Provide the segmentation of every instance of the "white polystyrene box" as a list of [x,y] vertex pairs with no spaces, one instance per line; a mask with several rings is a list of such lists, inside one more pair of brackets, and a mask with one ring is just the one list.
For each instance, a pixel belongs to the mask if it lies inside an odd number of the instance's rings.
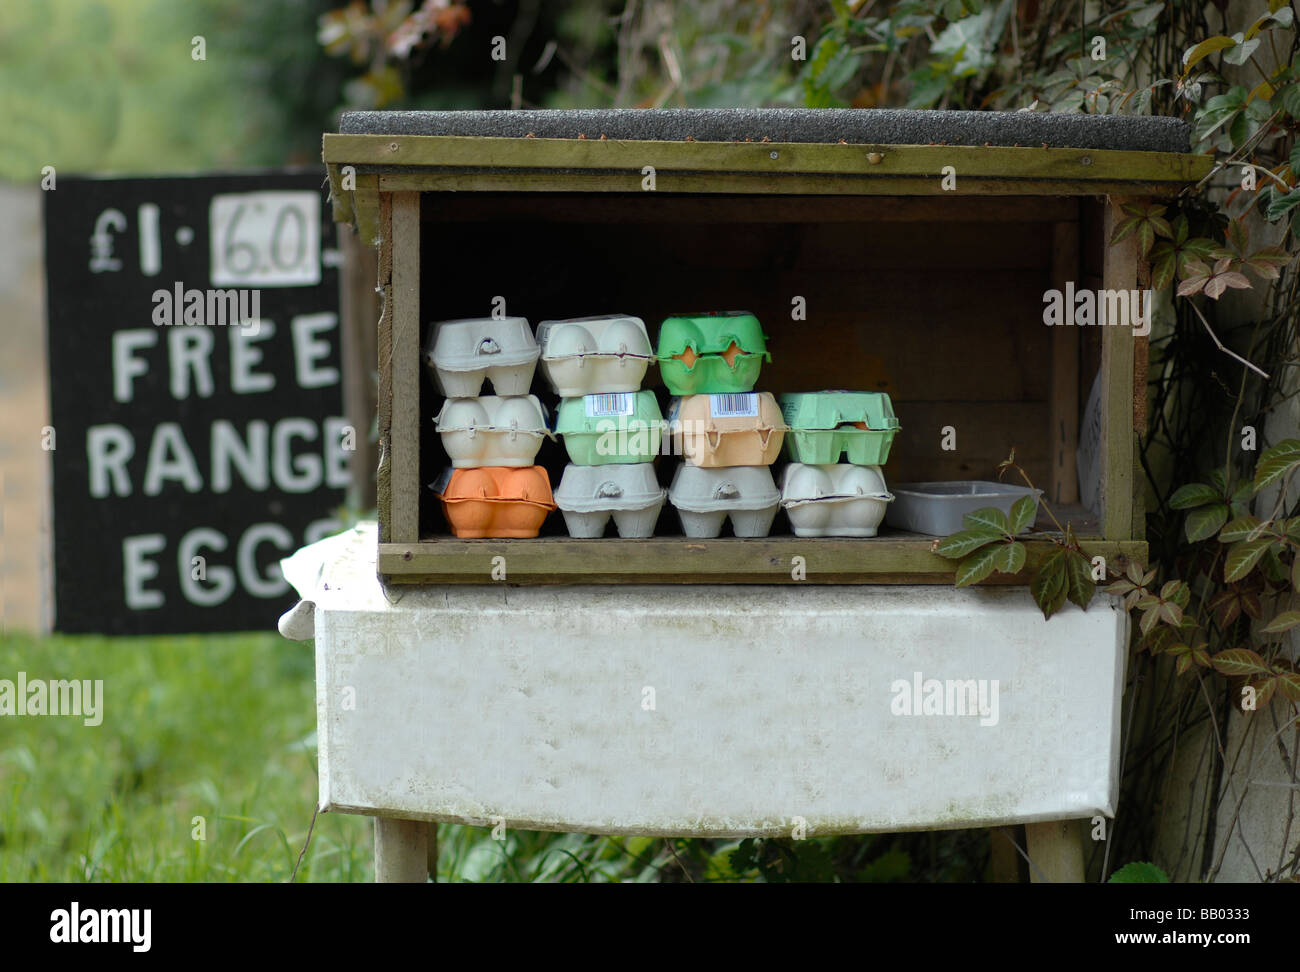
[[654,528],[665,499],[666,491],[659,486],[653,463],[610,464],[599,466],[581,466],[570,463],[565,467],[560,484],[554,492],[555,502],[563,514],[570,536],[576,538],[600,538],[612,516],[620,538],[645,538],[653,535]]
[[670,502],[676,508],[686,536],[694,538],[713,538],[719,535],[726,519],[730,517],[735,536],[751,538],[767,536],[779,507],[780,495],[768,466],[739,466],[706,468],[683,463],[675,473],[668,493]]
[[534,395],[484,396],[462,399],[447,399],[435,419],[436,429],[454,468],[469,468],[487,466],[522,467],[533,465],[544,438],[550,436],[542,404]]
[[816,465],[789,463],[783,473],[781,506],[785,509],[795,535],[801,537],[841,536],[846,537],[875,537],[888,505],[893,498],[887,489],[881,468],[872,466],[860,466],[847,463]]
[[448,398],[466,398],[478,395],[486,378],[498,396],[515,396],[528,394],[540,353],[527,319],[519,317],[450,320],[436,323],[431,327],[426,345],[425,360],[431,375],[440,392]]
[[[551,586],[461,585],[407,588],[386,597],[374,574],[375,528],[367,528],[308,547],[282,563],[285,576],[315,608],[320,801],[326,810],[486,825],[498,816],[510,828],[602,833],[723,837],[786,836],[801,822],[809,835],[993,826],[1114,815],[1127,617],[1111,596],[1099,596],[1086,613],[1070,605],[1046,622],[1023,587],[697,585],[688,597],[680,585]],[[930,683],[983,683],[989,716],[923,710]],[[909,711],[919,689],[922,713]]]
[[590,394],[635,392],[639,389],[654,355],[644,322],[640,318],[623,315],[613,315],[543,321],[538,326],[536,339],[541,351],[542,369],[556,394],[564,398],[575,398]]

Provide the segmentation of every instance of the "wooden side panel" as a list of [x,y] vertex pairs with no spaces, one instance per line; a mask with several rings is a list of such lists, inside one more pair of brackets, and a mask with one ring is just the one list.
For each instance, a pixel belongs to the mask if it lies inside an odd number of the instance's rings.
[[[1133,528],[1134,455],[1133,402],[1134,365],[1136,340],[1131,325],[1100,326],[1102,346],[1101,373],[1101,426],[1102,430],[1101,469],[1102,535],[1108,539],[1122,539],[1130,536]],[[1111,247],[1109,242],[1115,226],[1122,217],[1120,205],[1127,200],[1111,196],[1106,203],[1104,218],[1105,254],[1103,264],[1103,289],[1133,291],[1137,286],[1137,241],[1135,235]]]
[[397,193],[392,196],[391,215],[393,254],[391,290],[393,307],[389,368],[391,372],[391,507],[390,537],[395,542],[412,542],[419,539],[419,474],[420,360],[419,337],[420,289],[420,197],[418,193]]
[[345,412],[349,423],[355,431],[355,450],[349,454],[349,470],[352,481],[350,504],[365,510],[376,504],[375,483],[376,450],[370,439],[369,430],[376,409],[375,390],[372,374],[377,358],[377,322],[381,313],[376,291],[378,266],[377,252],[364,245],[349,225],[339,227],[339,244],[344,257],[340,283],[340,332]]
[[[1052,328],[1052,383],[1049,404],[1050,469],[1046,492],[1054,505],[1073,503],[1078,501],[1076,450],[1078,445],[1079,411],[1078,401],[1079,340],[1076,328],[1064,326]],[[1053,224],[1052,251],[1052,286],[1063,292],[1068,281],[1079,281],[1079,223],[1075,221]]]
[[380,543],[394,540],[391,530],[392,406],[392,374],[391,363],[393,358],[392,337],[393,308],[392,276],[393,254],[391,224],[391,195],[385,194],[378,199],[379,223],[381,227],[377,279],[382,298],[381,312],[377,328],[378,382],[376,407],[379,453],[376,477],[376,501]]

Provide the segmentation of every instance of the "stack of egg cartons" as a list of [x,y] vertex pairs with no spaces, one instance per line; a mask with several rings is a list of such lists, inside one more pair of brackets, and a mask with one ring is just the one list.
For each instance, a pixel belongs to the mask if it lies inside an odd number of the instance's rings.
[[[550,435],[543,406],[529,391],[540,352],[527,320],[520,317],[451,320],[434,324],[428,339],[425,358],[435,383],[446,399],[434,422],[452,466],[434,486],[454,535],[461,538],[535,538],[547,514],[556,508],[546,469],[534,463],[543,440]],[[479,395],[485,379],[490,380],[495,395]]]
[[541,322],[536,333],[544,372],[560,399],[556,425],[570,459],[554,496],[572,538],[602,538],[611,517],[621,538],[650,538],[666,495],[657,482],[653,461],[660,449],[662,416],[654,392],[639,388],[653,356],[643,320],[621,314]]
[[740,311],[674,316],[664,321],[659,332],[657,354],[664,383],[677,398],[670,410],[668,424],[675,448],[685,459],[675,474],[668,494],[688,537],[717,538],[728,516],[736,537],[766,537],[779,507],[780,496],[769,468],[781,449],[785,425],[775,399],[770,393],[752,392],[764,360],[770,360],[761,326],[754,314]]
[[781,395],[781,407],[788,429],[786,441],[791,463],[785,468],[781,500],[797,537],[843,536],[848,537],[874,537],[893,496],[888,492],[882,470],[899,427],[888,395],[880,392],[824,391]]

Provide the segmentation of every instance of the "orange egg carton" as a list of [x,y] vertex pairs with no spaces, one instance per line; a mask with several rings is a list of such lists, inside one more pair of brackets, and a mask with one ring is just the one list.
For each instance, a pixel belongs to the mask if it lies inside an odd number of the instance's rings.
[[444,489],[438,495],[451,528],[456,538],[535,538],[548,513],[557,508],[545,467],[535,465],[527,467],[481,467],[455,469]]

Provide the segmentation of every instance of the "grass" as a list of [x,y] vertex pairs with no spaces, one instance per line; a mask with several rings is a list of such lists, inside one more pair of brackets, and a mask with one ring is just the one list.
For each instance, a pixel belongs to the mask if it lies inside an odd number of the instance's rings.
[[[284,640],[273,634],[139,638],[0,636],[0,678],[103,679],[102,725],[88,727],[76,716],[0,716],[0,882],[280,882],[289,880],[312,818],[316,797],[314,659],[310,645]],[[439,825],[439,881],[530,882],[821,880],[857,881],[978,880],[987,867],[987,834],[977,831],[752,842],[554,834],[510,830],[498,841],[485,828]],[[372,823],[365,817],[326,813],[318,818],[297,881],[360,882],[373,880]]]
[[[103,679],[102,725],[86,727],[78,717],[0,717],[0,881],[285,881],[291,876],[316,800],[312,653],[309,646],[259,635],[131,639],[7,636],[0,638],[0,677]],[[297,879],[307,881],[358,881],[372,878],[370,821],[360,818],[324,814],[319,820]]]

